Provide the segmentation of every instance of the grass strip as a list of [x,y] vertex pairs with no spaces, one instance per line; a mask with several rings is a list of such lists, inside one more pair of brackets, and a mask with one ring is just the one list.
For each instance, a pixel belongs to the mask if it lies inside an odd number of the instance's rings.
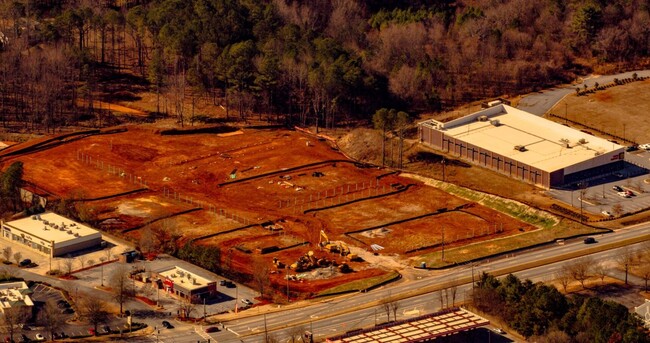
[[397,279],[402,276],[396,271],[391,272],[386,274],[373,277],[365,279],[359,280],[354,281],[340,285],[327,289],[321,292],[316,295],[317,297],[324,296],[340,294],[344,293],[364,291],[391,281]]

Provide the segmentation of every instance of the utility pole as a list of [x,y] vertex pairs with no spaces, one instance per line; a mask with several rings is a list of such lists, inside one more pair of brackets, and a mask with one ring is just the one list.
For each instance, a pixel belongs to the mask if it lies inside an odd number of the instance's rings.
[[442,262],[444,262],[444,227],[442,227]]
[[266,314],[264,314],[264,323],[265,339],[265,343],[268,342],[268,331],[267,327]]

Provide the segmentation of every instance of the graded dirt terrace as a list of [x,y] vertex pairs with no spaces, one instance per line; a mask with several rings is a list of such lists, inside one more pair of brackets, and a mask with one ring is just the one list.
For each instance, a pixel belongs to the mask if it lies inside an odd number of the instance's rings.
[[[63,198],[89,199],[78,203],[94,212],[98,227],[138,242],[143,227],[162,221],[183,235],[181,241],[220,249],[222,266],[250,276],[263,265],[271,272],[269,280],[281,290],[286,270],[276,271],[271,259],[276,258],[288,266],[312,250],[317,257],[343,263],[344,257],[319,249],[321,229],[333,241],[344,241],[354,252],[372,253],[371,244],[382,245],[381,255],[409,257],[439,249],[444,228],[446,245],[463,244],[535,229],[529,225],[490,209],[461,199],[413,180],[401,177],[391,171],[350,161],[327,142],[296,131],[272,129],[244,129],[227,133],[204,133],[164,134],[156,126],[129,126],[125,132],[90,136],[61,144],[38,152],[3,158],[2,168],[17,160],[24,162],[25,179]],[[389,272],[381,263],[348,262],[354,271],[344,275],[335,268],[323,268],[299,273],[304,280],[292,286],[298,297],[314,293],[332,286]]]

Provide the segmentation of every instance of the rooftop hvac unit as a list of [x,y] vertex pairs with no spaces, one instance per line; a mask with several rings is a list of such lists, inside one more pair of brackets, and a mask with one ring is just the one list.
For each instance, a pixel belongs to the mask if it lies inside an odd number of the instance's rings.
[[526,147],[523,145],[516,145],[514,148],[514,149],[519,151],[522,152],[527,151]]
[[602,152],[598,151],[597,150],[594,154],[594,156],[598,156],[602,154]]
[[68,234],[72,234],[72,231],[70,230],[67,231]]
[[74,237],[80,237],[80,234],[78,233],[74,233]]
[[480,122],[484,122],[488,121],[488,117],[485,115],[481,115],[483,116],[480,116],[476,119]]
[[495,120],[491,120],[490,123],[491,124],[496,127],[500,126],[501,125],[499,119],[493,119]]
[[59,229],[59,226],[55,224],[51,226],[55,229]]
[[46,226],[47,225],[50,223],[46,220],[43,220],[43,222]]
[[32,220],[36,220],[38,218],[34,215],[32,216],[31,217]]

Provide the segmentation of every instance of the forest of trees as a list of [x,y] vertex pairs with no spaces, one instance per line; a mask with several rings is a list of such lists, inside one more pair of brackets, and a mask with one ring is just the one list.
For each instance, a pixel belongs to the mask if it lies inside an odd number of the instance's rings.
[[146,89],[161,95],[157,111],[177,117],[182,125],[188,118],[182,102],[200,96],[226,108],[228,118],[245,120],[254,113],[272,114],[294,124],[330,127],[351,120],[370,120],[377,108],[398,108],[412,113],[435,111],[485,97],[522,93],[573,79],[596,66],[610,64],[623,68],[644,67],[650,51],[650,0],[541,0],[479,0],[475,1],[373,0],[111,0],[9,0],[0,2],[0,120],[4,126],[16,123],[46,132],[82,121],[98,127],[117,123],[106,110],[93,109],[93,99],[100,94],[118,93],[117,82],[136,90]]
[[566,297],[555,288],[541,283],[534,284],[529,280],[522,281],[511,274],[501,280],[484,272],[473,291],[473,303],[479,310],[499,317],[520,334],[535,342],[570,342],[580,343],[617,342],[650,342],[650,338],[643,329],[639,319],[624,306],[615,302],[577,295]]

